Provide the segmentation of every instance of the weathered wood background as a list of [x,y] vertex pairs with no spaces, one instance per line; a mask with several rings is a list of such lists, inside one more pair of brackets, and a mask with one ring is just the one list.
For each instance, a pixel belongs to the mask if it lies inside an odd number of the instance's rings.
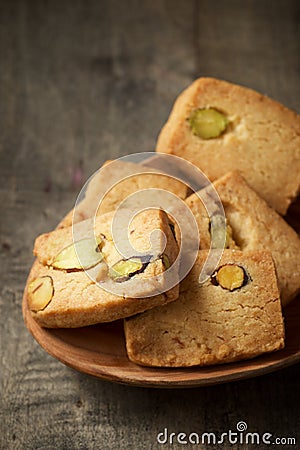
[[[1,352],[0,449],[157,449],[156,434],[165,427],[174,432],[226,431],[234,428],[239,420],[245,420],[252,431],[269,432],[279,436],[294,436],[299,438],[299,387],[300,369],[299,365],[256,379],[201,389],[167,391],[128,387],[94,379],[69,369],[45,353],[24,328],[21,312],[22,291],[32,260],[32,246],[35,236],[52,228],[72,206],[83,182],[107,159],[133,152],[153,149],[158,132],[168,116],[173,100],[183,88],[199,75],[211,75],[250,86],[275,98],[300,112],[300,4],[298,0],[195,0],[177,1],[173,0],[25,1],[0,0],[0,89],[1,213],[1,296],[0,300]],[[249,448],[245,445],[232,445],[232,449]]]

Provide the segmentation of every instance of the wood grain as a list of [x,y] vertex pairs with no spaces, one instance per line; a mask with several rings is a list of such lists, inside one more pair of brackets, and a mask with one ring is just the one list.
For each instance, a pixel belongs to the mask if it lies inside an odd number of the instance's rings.
[[[156,449],[156,434],[165,427],[174,432],[225,432],[240,420],[246,420],[250,431],[270,432],[278,436],[298,436],[299,425],[299,364],[259,378],[188,390],[156,390],[124,386],[92,378],[68,368],[42,350],[28,332],[23,323],[21,307],[23,290],[32,260],[32,243],[37,235],[53,228],[72,206],[83,182],[107,159],[133,152],[153,149],[156,137],[167,117],[176,96],[196,77],[202,75],[217,76],[252,87],[272,96],[300,112],[299,73],[300,9],[298,0],[226,0],[186,0],[152,0],[123,2],[115,0],[73,1],[1,0],[0,5],[0,227],[1,231],[0,272],[0,353],[1,357],[0,380],[0,448],[5,450],[60,449]],[[248,447],[234,444],[233,449]]]

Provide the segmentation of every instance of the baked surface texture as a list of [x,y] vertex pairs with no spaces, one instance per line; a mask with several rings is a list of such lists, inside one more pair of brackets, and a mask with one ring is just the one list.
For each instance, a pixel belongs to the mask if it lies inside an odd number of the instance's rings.
[[[176,285],[168,289],[165,288],[166,257],[171,266],[177,257],[178,247],[171,230],[167,214],[161,210],[150,210],[141,213],[134,218],[128,228],[129,241],[132,247],[126,247],[132,253],[124,259],[123,246],[121,254],[117,249],[110,233],[114,213],[108,213],[97,218],[94,230],[96,237],[100,236],[101,241],[98,248],[98,241],[86,247],[89,240],[84,238],[90,225],[88,220],[81,222],[74,226],[77,245],[85,243],[83,259],[86,253],[93,258],[84,262],[78,251],[79,259],[74,255],[72,227],[61,229],[39,236],[35,243],[34,252],[37,258],[32,268],[27,285],[27,294],[28,304],[33,316],[40,325],[47,327],[78,327],[103,322],[108,322],[129,316],[153,307],[176,299],[179,294],[178,280],[175,279]],[[30,285],[38,278],[42,281],[49,276],[53,286],[53,294],[49,303],[41,309],[36,308],[36,292],[30,295]],[[154,230],[163,232],[166,238],[158,236],[155,241],[155,245],[151,247],[149,239]],[[132,266],[132,273],[127,274],[128,260]],[[102,260],[93,259],[99,254],[97,250],[101,250]],[[100,286],[103,281],[111,284],[105,285],[106,289]],[[118,293],[108,289],[119,287]],[[83,269],[85,263],[87,271],[93,279]],[[119,222],[119,226],[126,226]],[[78,266],[78,260],[82,265]]]
[[[228,224],[232,231],[232,237],[238,249],[245,251],[267,250],[271,252],[275,263],[278,279],[278,283],[283,306],[289,303],[297,294],[300,290],[300,238],[296,231],[254,191],[236,170],[218,179],[214,184],[222,202]],[[208,232],[209,220],[203,204],[197,195],[193,194],[185,201],[193,213],[201,233],[203,229],[204,240],[200,240],[201,248],[209,248]]]
[[225,250],[217,269],[229,265],[238,265],[244,269],[248,279],[244,287],[231,291],[213,283],[211,278],[200,286],[198,282],[199,274],[207,256],[207,251],[200,251],[196,262],[190,273],[181,284],[179,298],[168,305],[159,307],[125,320],[125,329],[127,352],[131,361],[145,366],[174,367],[217,364],[251,358],[263,353],[281,349],[284,345],[284,327],[274,265],[270,252],[245,252]]
[[[277,102],[251,89],[212,78],[200,78],[190,85],[177,99],[167,122],[161,131],[157,142],[156,151],[171,154],[185,158],[197,166],[213,181],[232,170],[239,170],[254,190],[265,199],[267,203],[280,213],[285,214],[291,202],[297,195],[300,185],[300,116]],[[217,137],[209,139],[204,139],[194,134],[189,120],[196,109],[213,108],[223,114],[229,122],[226,130]]]
[[[140,164],[116,160],[118,161],[107,161],[94,176],[89,183],[85,192],[85,196],[77,206],[75,216],[73,208],[62,220],[57,227],[60,228],[71,226],[73,221],[77,223],[83,220],[112,211],[116,210],[127,197],[142,190],[153,189],[160,189],[169,191],[180,198],[185,199],[188,194],[188,187],[183,183],[165,174],[159,169]],[[144,207],[144,200],[148,194],[144,193],[136,198],[133,205]],[[157,207],[161,207],[160,200],[160,194],[152,191],[150,194],[152,201],[155,199]]]

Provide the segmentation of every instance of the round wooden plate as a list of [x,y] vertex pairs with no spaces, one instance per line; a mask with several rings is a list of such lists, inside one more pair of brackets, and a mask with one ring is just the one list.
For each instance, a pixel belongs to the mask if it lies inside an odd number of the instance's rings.
[[[218,384],[230,381],[239,380],[261,375],[286,367],[300,361],[300,297],[294,300],[284,311],[286,332],[286,344],[284,349],[270,354],[266,354],[251,360],[221,365],[217,365],[203,368],[197,367],[182,369],[171,369],[151,368],[139,366],[129,361],[126,352],[122,321],[74,329],[51,329],[41,328],[32,317],[28,308],[26,295],[23,297],[23,314],[26,326],[40,345],[51,355],[67,365],[77,370],[99,378],[126,384],[148,387],[159,387],[168,388],[191,387]],[[296,202],[286,219],[299,231],[300,217],[300,202]]]
[[99,378],[122,383],[150,387],[163,387],[167,388],[192,387],[216,384],[258,376],[290,365],[300,361],[300,298],[296,299],[285,311],[286,337],[286,345],[284,349],[274,353],[263,355],[254,359],[240,362],[202,368],[196,367],[184,369],[165,369],[144,367],[133,364],[128,360],[126,352],[122,321],[74,329],[51,329],[41,328],[32,317],[28,308],[26,296],[23,297],[23,315],[27,327],[37,341],[48,353],[67,365],[77,370]]

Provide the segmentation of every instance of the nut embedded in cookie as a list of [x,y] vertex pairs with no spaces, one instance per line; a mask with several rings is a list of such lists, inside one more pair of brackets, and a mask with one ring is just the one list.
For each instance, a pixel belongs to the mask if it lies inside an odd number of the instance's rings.
[[[300,238],[296,231],[252,189],[238,171],[233,171],[216,180],[214,184],[224,208],[228,230],[227,236],[230,248],[236,248],[243,251],[266,250],[272,253],[277,273],[282,305],[286,305],[296,296],[300,289]],[[210,226],[211,236],[207,233],[209,217],[198,195],[194,194],[185,199],[194,216],[201,234],[201,249],[214,247],[214,243],[221,244],[224,240],[224,219],[212,218],[214,227]]]
[[203,77],[196,80],[177,98],[167,122],[160,132],[156,147],[157,152],[171,154],[186,159],[204,172],[212,182],[232,170],[239,170],[252,188],[273,208],[284,215],[292,201],[299,194],[300,182],[300,115],[271,99],[251,89],[221,80]]
[[189,122],[193,133],[197,136],[203,139],[210,139],[218,137],[226,131],[229,122],[227,118],[224,114],[217,110],[213,108],[201,108],[193,111],[189,119]]
[[144,271],[149,263],[151,259],[151,255],[148,257],[133,257],[129,259],[123,259],[115,263],[109,270],[109,275],[111,279],[117,282],[122,282],[126,281],[133,276]]
[[76,270],[82,270],[91,268],[98,264],[102,261],[103,257],[99,247],[103,239],[99,236],[94,239],[83,239],[69,245],[60,251],[56,256],[51,264],[55,269]]
[[38,277],[29,283],[27,291],[28,299],[29,306],[32,311],[41,311],[46,308],[47,305],[51,302],[54,292],[53,279],[49,276],[41,276],[43,277]]
[[[178,247],[169,224],[170,220],[166,212],[160,209],[150,209],[135,215],[127,227],[120,216],[120,221],[116,220],[116,229],[112,228],[115,212],[96,217],[95,222],[85,221],[68,228],[58,229],[40,236],[36,241],[34,250],[37,259],[29,279],[47,277],[52,280],[54,289],[51,301],[38,307],[32,302],[28,302],[33,316],[41,326],[52,327],[79,327],[104,322],[109,322],[136,314],[159,305],[165,304],[176,299],[179,294],[177,263]],[[93,231],[98,240],[83,237],[90,231],[90,226],[94,226]],[[168,269],[168,264],[175,269],[173,275]],[[122,251],[131,252],[128,258]],[[79,247],[79,252],[73,242],[73,238]],[[85,265],[92,268],[83,271]],[[156,237],[154,243],[153,233]]]
[[[220,272],[218,285],[210,279],[199,285],[199,276],[208,254],[208,251],[200,251],[195,264],[188,276],[181,282],[179,298],[173,302],[153,309],[125,320],[126,349],[130,360],[140,365],[163,367],[185,367],[197,365],[204,366],[252,358],[263,353],[281,349],[284,345],[284,326],[274,264],[270,253],[263,251],[244,252],[233,250],[224,250],[222,257],[216,272]],[[245,284],[245,273],[252,281]]]
[[221,286],[224,289],[231,291],[233,291],[242,287],[246,284],[249,279],[245,271],[241,266],[234,264],[226,264],[218,269],[214,275],[212,275],[212,279],[216,284]]

